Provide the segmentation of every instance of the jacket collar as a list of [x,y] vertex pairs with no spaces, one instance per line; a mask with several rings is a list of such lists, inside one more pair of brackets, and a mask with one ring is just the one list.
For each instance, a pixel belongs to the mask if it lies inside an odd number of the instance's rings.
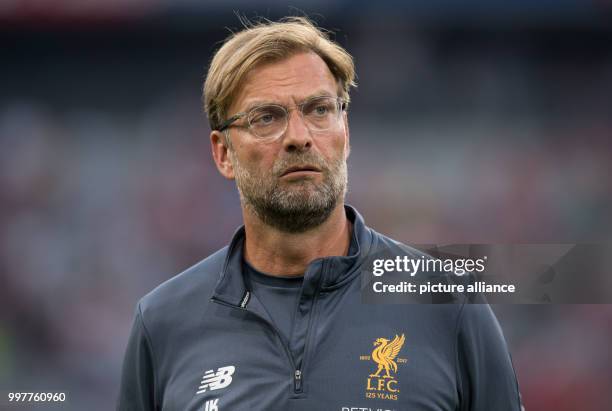
[[[373,232],[366,226],[362,217],[352,206],[345,205],[346,216],[353,225],[353,230],[350,249],[355,252],[348,256],[334,256],[316,259],[309,264],[305,277],[305,283],[311,278],[317,278],[316,284],[322,289],[331,290],[341,286],[355,277],[358,273],[360,267],[370,251],[374,237]],[[236,306],[244,305],[248,295],[243,273],[243,249],[245,237],[245,229],[242,225],[236,232],[228,248],[226,259],[213,295],[213,299],[217,299]],[[312,270],[318,273],[312,274]],[[322,273],[323,277],[319,278]]]

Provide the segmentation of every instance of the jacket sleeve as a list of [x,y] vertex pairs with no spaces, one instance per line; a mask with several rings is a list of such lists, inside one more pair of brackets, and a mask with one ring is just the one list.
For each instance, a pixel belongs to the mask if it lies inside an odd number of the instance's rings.
[[523,411],[516,377],[509,352],[502,331],[496,318],[489,305],[484,300],[474,304],[466,303],[463,307],[458,320],[457,331],[457,370],[459,385],[459,392],[462,411]]
[[150,338],[144,324],[139,303],[137,308],[123,363],[120,389],[117,404],[117,411],[150,411],[157,410],[155,399],[155,370],[153,352]]

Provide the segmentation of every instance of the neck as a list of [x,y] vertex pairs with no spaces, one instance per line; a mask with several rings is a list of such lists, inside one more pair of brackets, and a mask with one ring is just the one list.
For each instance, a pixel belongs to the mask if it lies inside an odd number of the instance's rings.
[[265,224],[254,214],[243,206],[243,216],[245,225],[246,239],[244,249],[244,257],[256,270],[272,275],[293,276],[300,276],[304,274],[308,265],[317,258],[346,255],[350,246],[351,224],[346,215],[344,206],[341,202],[334,210],[327,220],[319,226],[302,233],[287,233]]

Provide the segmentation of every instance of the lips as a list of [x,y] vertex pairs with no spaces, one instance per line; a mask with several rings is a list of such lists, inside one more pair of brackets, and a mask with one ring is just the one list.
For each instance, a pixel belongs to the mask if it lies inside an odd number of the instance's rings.
[[281,177],[296,172],[304,172],[302,171],[311,172],[320,172],[321,170],[317,167],[310,165],[301,165],[299,166],[293,166],[286,169],[281,175]]

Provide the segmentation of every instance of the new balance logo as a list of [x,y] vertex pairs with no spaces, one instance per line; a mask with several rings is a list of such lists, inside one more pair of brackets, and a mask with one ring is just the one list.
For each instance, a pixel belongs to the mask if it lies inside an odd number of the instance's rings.
[[196,394],[200,394],[205,392],[209,390],[215,390],[219,389],[224,388],[230,385],[232,381],[232,376],[235,371],[235,366],[227,366],[225,367],[221,367],[215,372],[211,370],[206,371]]
[[219,399],[216,399],[212,400],[208,400],[205,404],[204,411],[219,411],[218,405],[217,404]]

